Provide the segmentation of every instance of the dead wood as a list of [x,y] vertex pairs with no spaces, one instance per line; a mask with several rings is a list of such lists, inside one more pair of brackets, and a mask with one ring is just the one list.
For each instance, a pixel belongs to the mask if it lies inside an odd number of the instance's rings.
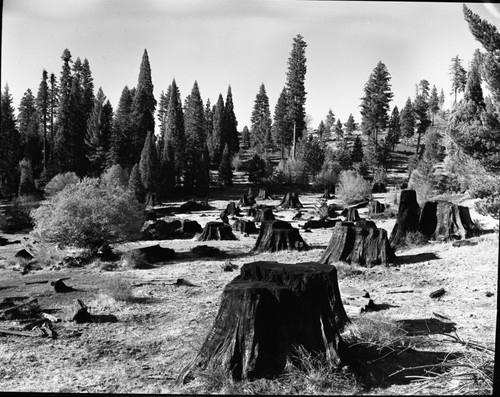
[[206,224],[202,234],[198,237],[198,241],[223,240],[237,240],[236,236],[233,234],[231,226],[222,222],[217,222],[211,221]]
[[73,306],[71,308],[69,317],[69,321],[74,321],[77,323],[86,323],[91,322],[91,316],[86,305],[83,302],[83,301],[79,299],[75,299]]
[[302,227],[304,229],[309,229],[328,228],[332,228],[340,221],[337,219],[322,219],[318,220],[310,220],[305,223]]
[[31,337],[36,336],[38,335],[33,332],[23,331],[0,328],[0,333],[13,335],[20,336],[26,336]]
[[262,200],[267,199],[272,199],[272,197],[268,191],[268,189],[266,188],[260,188],[259,191],[257,198]]
[[275,217],[272,211],[272,207],[264,207],[256,210],[256,213],[253,219],[253,222],[259,222],[270,221],[275,220]]
[[191,252],[195,255],[199,257],[217,257],[222,255],[223,253],[219,248],[206,245],[201,245],[191,248]]
[[[7,320],[24,318],[28,317],[28,318],[32,317],[32,314],[39,312],[40,308],[39,307],[37,298],[33,298],[25,302],[16,305],[12,303],[12,306],[7,308],[0,311],[0,319],[5,319]],[[4,301],[1,303],[8,303]]]
[[357,210],[355,207],[347,207],[342,211],[340,215],[344,217],[346,222],[354,222],[361,219]]
[[390,243],[393,248],[405,240],[404,239],[408,233],[419,231],[420,207],[418,204],[415,190],[408,189],[401,192],[400,201],[396,222],[390,236]]
[[241,206],[251,206],[257,203],[255,199],[252,195],[246,193],[242,193],[244,194],[240,197],[239,204]]
[[255,234],[258,233],[258,229],[256,227],[255,222],[247,220],[241,219],[236,219],[234,223],[233,224],[233,228],[243,233],[251,234]]
[[222,214],[226,215],[227,217],[232,216],[241,216],[241,212],[239,206],[238,208],[234,202],[229,202],[226,207]]
[[56,293],[63,293],[72,292],[76,290],[72,287],[65,284],[62,279],[59,279],[54,282],[51,282],[52,287],[53,286]]
[[252,252],[265,252],[263,251],[273,252],[281,250],[307,250],[309,247],[301,237],[298,229],[292,227],[290,223],[283,221],[276,220],[272,221],[268,221],[262,222],[258,238]]
[[287,192],[279,205],[279,206],[285,209],[293,208],[294,209],[298,209],[303,208],[303,206],[299,199],[299,197],[298,193],[294,192]]
[[385,205],[381,203],[377,200],[371,200],[368,205],[368,215],[370,216],[375,214],[379,214],[385,211]]
[[439,289],[432,292],[428,295],[432,298],[437,298],[442,296],[446,292],[444,288],[439,288]]

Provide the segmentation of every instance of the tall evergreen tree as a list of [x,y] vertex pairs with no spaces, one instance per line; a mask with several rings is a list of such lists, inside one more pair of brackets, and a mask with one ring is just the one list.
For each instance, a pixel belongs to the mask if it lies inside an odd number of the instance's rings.
[[50,128],[49,149],[48,157],[52,170],[53,168],[54,161],[52,159],[54,147],[55,139],[55,131],[56,115],[59,104],[59,88],[55,74],[51,72],[50,78],[49,101]]
[[419,82],[418,86],[417,95],[421,95],[423,100],[426,102],[428,102],[430,95],[430,84],[427,80],[423,79]]
[[[82,89],[82,102],[83,118],[85,121],[87,123],[92,114],[94,103],[95,96],[94,93],[94,86],[93,79],[88,60],[85,58],[82,64],[81,69],[81,76],[80,81]],[[86,124],[85,128],[86,131]]]
[[476,50],[474,53],[467,79],[466,85],[464,91],[464,98],[466,101],[470,100],[478,106],[485,108],[485,104],[484,100],[483,91],[481,85],[482,81],[480,73],[481,61],[481,54],[479,50]]
[[444,110],[445,98],[444,90],[442,88],[439,97],[439,108],[442,112]]
[[6,83],[1,96],[0,104],[1,110],[0,145],[0,194],[4,197],[7,195],[15,194],[17,190],[18,176],[18,165],[22,155],[21,137],[17,128],[13,104],[13,100]]
[[213,129],[213,122],[214,116],[215,106],[212,107],[210,100],[211,99],[207,99],[207,102],[205,106],[205,110],[204,114],[206,125],[205,129],[207,132],[207,145],[210,138],[211,133]]
[[323,137],[325,136],[326,129],[325,124],[323,120],[321,120],[318,126],[317,130],[318,138],[321,140],[319,141],[323,141]]
[[413,106],[416,121],[417,133],[418,135],[417,140],[416,153],[419,154],[421,138],[426,132],[431,123],[428,117],[429,106],[425,99],[424,95],[418,95]]
[[363,151],[362,142],[359,136],[357,136],[354,141],[351,154],[351,162],[354,163],[361,163],[363,160]]
[[41,130],[42,140],[42,168],[45,173],[47,172],[48,152],[49,148],[47,138],[49,118],[49,97],[48,74],[45,68],[42,72],[42,80],[39,86],[36,101],[36,108],[38,112],[42,131]]
[[100,175],[108,165],[113,165],[108,162],[107,157],[110,149],[110,145],[112,130],[113,111],[110,102],[106,100],[104,93],[100,87],[92,105],[93,110],[87,124],[87,132],[85,138],[85,143],[86,155],[89,162],[89,173],[96,177]]
[[404,108],[403,109],[400,114],[401,135],[406,138],[410,138],[414,135],[415,131],[416,122],[414,112],[413,105],[410,98],[408,98]]
[[150,64],[147,51],[145,48],[143,55],[139,73],[138,82],[133,100],[132,107],[134,129],[134,133],[132,141],[132,158],[134,163],[139,160],[141,153],[141,149],[144,145],[145,138],[148,132],[154,133],[155,125],[154,114],[157,102],[153,94],[153,87]]
[[334,133],[335,123],[336,119],[331,109],[329,109],[325,119],[325,125],[326,135],[323,140],[326,140],[331,139]]
[[400,115],[397,105],[393,109],[389,123],[388,132],[386,138],[387,143],[392,146],[392,150],[394,151],[395,145],[398,143],[401,136],[401,126]]
[[357,128],[357,123],[356,123],[352,114],[352,112],[349,116],[347,121],[344,126],[345,126],[345,131],[347,135],[351,135]]
[[[298,139],[302,137],[303,133],[306,128],[305,117],[306,116],[305,109],[306,96],[305,85],[305,77],[307,69],[306,62],[305,51],[307,44],[299,33],[293,40],[292,47],[288,61],[288,69],[286,77],[286,86],[288,94],[289,116],[294,128],[294,137],[292,141],[293,149]],[[292,157],[295,158],[295,154],[292,150]]]
[[210,178],[209,167],[209,158],[207,144],[206,122],[204,116],[204,108],[197,81],[195,81],[190,95],[186,98],[184,118],[185,120],[186,145],[184,186],[187,193],[195,194],[201,196],[205,196],[208,192]]
[[213,126],[211,131],[207,131],[208,136],[207,143],[208,148],[212,166],[216,167],[221,163],[222,153],[223,149],[226,142],[225,129],[225,113],[223,97],[219,94],[218,100],[215,106],[213,116]]
[[231,86],[229,85],[226,97],[226,101],[224,109],[224,114],[226,142],[228,143],[231,156],[239,152],[240,146],[239,137],[237,127],[238,123],[234,111],[234,106]]
[[30,89],[28,89],[20,101],[18,117],[18,124],[24,150],[24,156],[30,163],[30,167],[33,177],[33,169],[37,177],[39,176],[42,171],[42,143],[39,134],[39,123],[40,119],[38,111],[36,109],[36,101]]
[[393,95],[391,91],[390,79],[390,75],[385,65],[380,60],[369,78],[364,88],[365,95],[362,99],[361,109],[362,121],[361,125],[363,132],[371,136],[374,140],[376,145],[378,141],[378,133],[387,127],[389,119],[388,113],[389,109],[389,103],[392,99]]
[[88,109],[84,107],[85,102],[83,81],[85,73],[81,62],[78,57],[73,66],[73,72],[70,96],[69,97],[69,108],[70,112],[69,125],[69,140],[66,146],[69,159],[68,170],[73,171],[81,176],[86,175],[88,168],[88,161],[85,155],[85,151],[81,149],[85,147],[85,140],[87,120],[87,113]]
[[264,84],[262,83],[255,99],[254,106],[251,117],[251,146],[254,148],[258,148],[261,150],[266,150],[271,148],[272,144],[271,128],[272,124],[269,107],[269,101]]
[[232,158],[231,153],[229,149],[228,144],[225,144],[220,164],[219,165],[218,170],[219,182],[225,186],[231,186],[232,184],[233,173],[232,168]]
[[340,140],[344,138],[343,125],[339,118],[335,124],[334,133],[337,140]]
[[146,193],[157,193],[159,185],[159,166],[154,133],[148,131],[143,147],[139,164],[139,169],[142,183],[145,189]]
[[158,105],[157,115],[159,123],[160,135],[160,140],[165,134],[166,123],[168,107],[168,103],[170,95],[171,85],[170,87],[169,85],[167,94],[166,94],[162,91],[159,98]]
[[132,168],[129,179],[128,184],[128,190],[133,193],[139,202],[143,203],[146,195],[145,190],[143,185],[138,162]]
[[133,144],[132,140],[133,136],[133,128],[134,130],[132,111],[133,96],[134,91],[125,86],[122,91],[119,101],[118,107],[112,124],[112,129],[110,143],[110,148],[108,154],[108,165],[118,164],[130,170],[137,162],[133,162],[132,148]]
[[462,62],[458,55],[454,58],[451,59],[452,63],[450,67],[450,71],[452,84],[452,92],[454,95],[454,102],[456,105],[457,99],[457,95],[459,92],[463,92],[466,82],[466,72],[462,65]]
[[271,129],[271,134],[274,144],[281,149],[281,157],[284,158],[285,149],[289,150],[292,144],[293,136],[293,126],[288,113],[289,104],[288,106],[288,95],[285,86],[281,92],[274,110],[274,120]]
[[247,149],[249,148],[251,143],[250,136],[250,132],[247,126],[244,126],[241,135],[241,146],[243,149]]
[[31,161],[25,158],[19,163],[20,173],[20,178],[18,194],[19,196],[32,194],[36,191],[35,186],[32,167]]
[[439,99],[436,87],[433,85],[430,95],[428,103],[429,105],[429,111],[431,115],[431,125],[434,125],[434,120],[435,116],[439,110],[440,108],[439,103]]

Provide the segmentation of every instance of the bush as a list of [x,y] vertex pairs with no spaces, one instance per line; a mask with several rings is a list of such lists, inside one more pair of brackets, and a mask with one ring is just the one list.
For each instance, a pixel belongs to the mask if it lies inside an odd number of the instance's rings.
[[341,171],[339,181],[339,186],[337,190],[337,196],[349,205],[357,203],[371,199],[371,187],[368,181],[367,181],[360,175],[355,172],[356,171]]
[[338,181],[341,168],[340,164],[336,163],[330,164],[324,163],[322,169],[315,178],[313,182],[313,186],[314,190],[322,192],[324,189],[329,188],[335,187]]
[[410,179],[408,184],[408,188],[416,191],[419,203],[422,203],[432,196],[437,185],[437,179],[434,174],[434,167],[432,162],[425,160],[421,160],[418,164],[417,168],[412,171]]
[[105,242],[112,243],[131,239],[138,235],[144,220],[143,209],[131,192],[118,186],[111,187],[94,178],[86,178],[80,182],[69,185],[32,213],[35,224],[34,235],[43,241],[55,242],[65,246],[74,246],[84,248],[96,248]]
[[44,189],[46,196],[53,196],[64,189],[66,186],[74,184],[80,182],[80,178],[73,172],[68,172],[66,173],[61,173],[54,176],[47,184]]
[[286,160],[281,160],[278,165],[274,171],[272,179],[273,183],[288,185],[294,185],[307,186],[309,182],[309,178],[305,161],[288,159]]
[[128,180],[129,178],[126,171],[118,164],[115,164],[105,170],[101,176],[101,180],[106,186],[115,187],[119,187],[123,189],[127,189],[128,185]]
[[6,208],[5,215],[2,214],[0,221],[0,230],[7,233],[12,233],[33,228],[33,221],[30,213],[34,206],[33,202],[37,202],[38,199],[34,196],[27,195],[29,196],[20,196],[14,199],[11,207]]
[[401,245],[407,248],[411,248],[421,246],[427,244],[429,241],[428,237],[419,231],[415,231],[417,232],[408,232],[405,236],[404,240]]
[[250,160],[248,164],[248,178],[251,183],[255,183],[259,184],[263,183],[266,179],[270,177],[272,173],[270,169],[271,167],[270,163],[256,153],[255,152],[253,156]]
[[135,301],[134,295],[133,295],[131,287],[129,283],[119,278],[115,278],[106,283],[105,294],[109,296],[118,302],[128,302],[130,303]]

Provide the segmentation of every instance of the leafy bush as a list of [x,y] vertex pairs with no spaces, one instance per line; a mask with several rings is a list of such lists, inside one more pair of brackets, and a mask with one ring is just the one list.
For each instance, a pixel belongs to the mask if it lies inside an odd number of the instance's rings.
[[65,173],[61,173],[56,175],[49,181],[45,187],[44,191],[47,196],[53,196],[64,189],[66,186],[80,182],[80,178],[73,172],[67,172]]
[[69,185],[32,213],[35,224],[34,235],[43,241],[56,242],[64,246],[73,246],[85,248],[94,248],[106,242],[111,243],[132,239],[138,234],[144,221],[142,207],[131,192],[119,186],[109,186],[95,178],[86,178],[80,182]]
[[410,179],[408,184],[408,188],[416,191],[419,202],[423,202],[433,195],[433,193],[437,185],[437,180],[434,174],[434,168],[433,163],[427,160],[422,159],[418,164],[417,168],[412,171]]
[[101,180],[105,185],[110,186],[117,186],[127,190],[128,184],[128,180],[129,178],[126,171],[118,164],[115,164],[105,170],[101,176]]
[[12,206],[6,208],[5,215],[2,214],[0,218],[0,230],[7,233],[12,233],[33,228],[33,221],[30,214],[35,204],[38,205],[36,196],[27,195],[25,196],[19,196],[12,201]]
[[337,196],[349,205],[361,202],[370,199],[371,195],[371,187],[368,181],[354,171],[350,170],[348,171],[343,171],[340,173],[338,189],[337,190]]
[[333,188],[337,183],[339,178],[339,174],[341,170],[341,165],[335,162],[331,164],[324,163],[322,169],[315,178],[313,182],[313,186],[314,190],[321,191],[327,188]]
[[296,185],[305,186],[309,184],[309,179],[306,165],[305,161],[288,159],[286,160],[281,160],[275,170],[273,174],[272,180],[274,183],[288,185]]

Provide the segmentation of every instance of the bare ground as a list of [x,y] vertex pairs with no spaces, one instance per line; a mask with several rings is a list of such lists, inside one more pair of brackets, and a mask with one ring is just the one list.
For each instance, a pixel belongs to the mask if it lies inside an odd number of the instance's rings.
[[[221,267],[228,261],[240,267],[245,263],[257,260],[272,260],[287,263],[319,260],[332,234],[328,229],[318,229],[308,233],[301,231],[304,240],[313,248],[309,251],[249,254],[257,236],[245,236],[235,231],[239,241],[199,242],[193,240],[161,240],[161,246],[172,248],[180,255],[178,260],[161,263],[150,269],[102,271],[98,263],[83,269],[40,270],[21,275],[11,260],[21,245],[11,244],[0,247],[0,302],[4,297],[21,296],[37,297],[42,309],[61,317],[76,298],[82,299],[90,308],[92,314],[104,321],[105,315],[114,314],[120,321],[83,324],[63,321],[54,325],[59,338],[26,337],[0,334],[0,390],[32,392],[204,393],[203,385],[196,381],[181,388],[174,387],[174,380],[180,369],[194,357],[214,321],[222,290],[240,271],[224,272]],[[460,350],[461,346],[451,344],[448,337],[441,335],[452,321],[460,338],[494,348],[497,316],[498,234],[494,232],[470,239],[479,244],[473,246],[453,247],[451,243],[435,243],[396,252],[401,261],[398,266],[363,268],[358,272],[339,271],[339,289],[354,287],[367,290],[379,309],[378,313],[391,319],[404,320],[414,332],[428,340],[422,350],[447,352]],[[132,286],[133,302],[117,302],[107,294],[109,283],[117,279],[127,280],[132,285],[154,280],[151,284]],[[413,394],[417,387],[413,384],[392,383],[367,389],[362,394]],[[204,244],[218,247],[225,252],[225,257],[200,259],[191,256],[190,248]],[[65,281],[77,291],[57,295],[49,284],[24,284],[30,281],[61,278],[71,277]],[[196,220],[202,225],[217,218],[227,201],[210,201],[218,210],[179,216]],[[300,197],[308,216],[319,199],[319,194],[307,194]],[[493,229],[496,221],[487,217],[482,217],[471,210],[472,219],[480,220],[484,228]],[[375,222],[390,233],[396,220],[389,219]],[[154,242],[137,242],[115,247],[118,252]],[[200,287],[171,286],[179,278],[187,279]],[[296,211],[277,211],[279,219],[290,220]],[[431,299],[429,293],[442,287],[446,292],[441,298]],[[16,322],[1,321],[0,328],[19,327]],[[448,387],[431,389],[433,394],[448,394]],[[383,201],[391,202],[390,194],[376,196]],[[398,288],[412,292],[389,293]],[[292,221],[293,226],[301,226],[305,221]],[[3,236],[12,241],[23,236]],[[265,201],[276,206],[279,200]],[[364,313],[360,316],[369,316],[373,313]]]

